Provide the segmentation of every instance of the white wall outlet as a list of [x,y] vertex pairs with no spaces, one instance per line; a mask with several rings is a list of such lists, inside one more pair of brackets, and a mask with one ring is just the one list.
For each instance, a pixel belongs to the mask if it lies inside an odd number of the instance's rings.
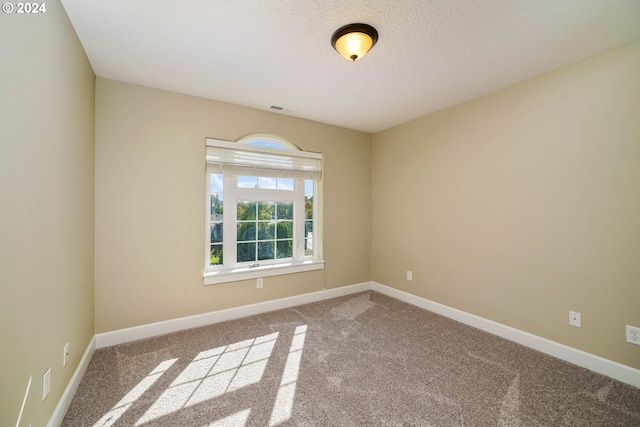
[[572,326],[577,327],[581,327],[581,314],[578,312],[569,311],[569,324]]
[[69,344],[68,342],[64,345],[63,352],[63,366],[66,366],[69,356]]
[[633,344],[640,345],[640,328],[627,325],[626,326],[626,341]]
[[51,372],[51,368],[48,368],[43,375],[43,386],[42,399],[44,400],[50,392]]
[[406,274],[407,281],[412,281],[412,273],[411,271],[407,271]]
[[259,289],[263,288],[263,278],[258,278],[257,281],[257,288]]

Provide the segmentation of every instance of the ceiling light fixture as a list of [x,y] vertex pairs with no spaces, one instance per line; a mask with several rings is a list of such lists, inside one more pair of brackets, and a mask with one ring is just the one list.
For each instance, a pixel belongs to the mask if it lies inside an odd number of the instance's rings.
[[347,60],[355,61],[361,58],[376,44],[378,37],[378,33],[376,29],[369,25],[360,23],[346,25],[335,31],[331,38],[331,42],[334,49],[340,53]]

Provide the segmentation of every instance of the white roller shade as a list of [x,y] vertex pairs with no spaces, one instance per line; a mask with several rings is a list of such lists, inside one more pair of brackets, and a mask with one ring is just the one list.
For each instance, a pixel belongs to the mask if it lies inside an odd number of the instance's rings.
[[320,180],[322,176],[322,154],[310,152],[255,146],[248,144],[217,140],[207,138],[206,157],[206,169],[208,173],[289,178],[298,178]]

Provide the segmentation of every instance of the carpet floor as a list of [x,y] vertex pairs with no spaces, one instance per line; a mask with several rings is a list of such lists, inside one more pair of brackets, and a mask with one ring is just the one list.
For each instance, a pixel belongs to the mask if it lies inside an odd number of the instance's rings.
[[593,372],[375,292],[365,292],[96,350],[64,420],[63,426],[341,426],[640,426],[640,390]]

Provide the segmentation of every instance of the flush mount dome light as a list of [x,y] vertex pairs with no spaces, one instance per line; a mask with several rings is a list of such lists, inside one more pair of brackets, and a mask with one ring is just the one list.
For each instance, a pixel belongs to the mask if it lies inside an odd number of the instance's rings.
[[376,29],[369,25],[360,23],[349,24],[342,27],[335,31],[331,38],[332,46],[347,60],[355,61],[361,58],[376,44],[378,37],[378,33]]

